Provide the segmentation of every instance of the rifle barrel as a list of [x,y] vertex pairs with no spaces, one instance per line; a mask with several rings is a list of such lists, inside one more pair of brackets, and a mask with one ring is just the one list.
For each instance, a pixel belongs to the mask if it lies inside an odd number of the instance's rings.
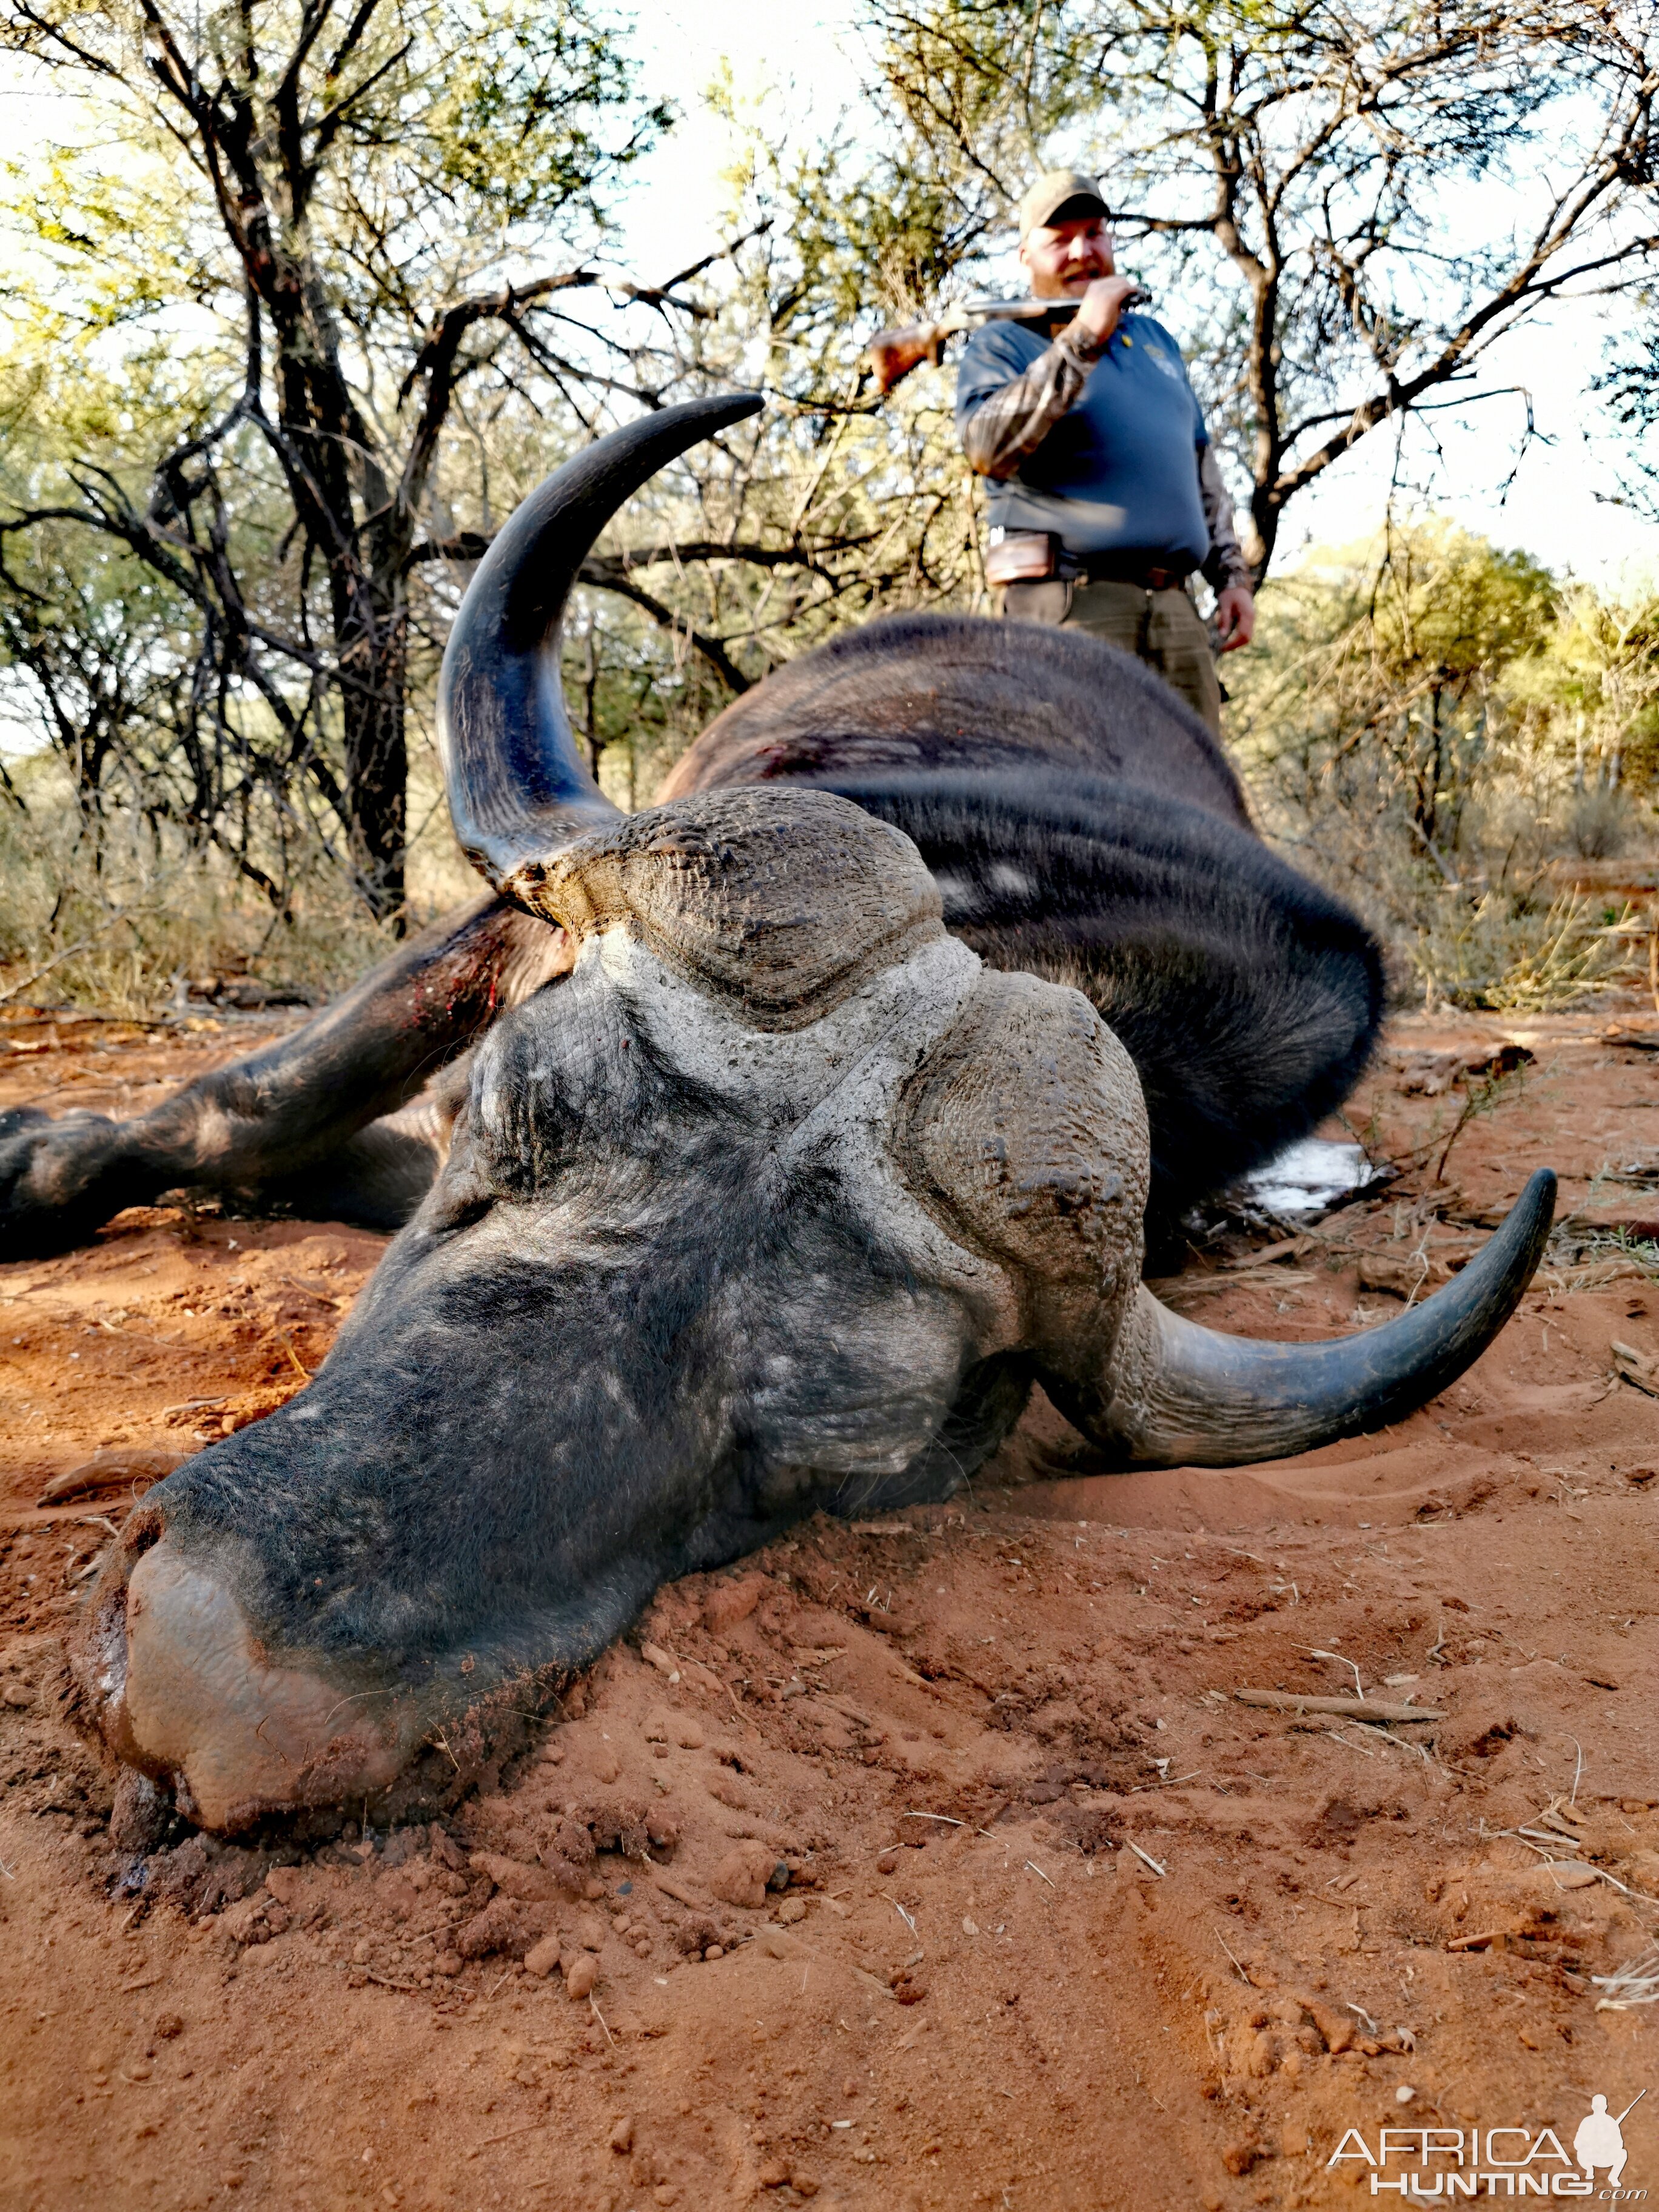
[[[971,295],[960,303],[963,315],[975,321],[1010,320],[1048,321],[1061,325],[1073,319],[1082,301],[1076,298],[1049,299],[1027,298],[1010,300],[990,295]],[[1145,288],[1138,286],[1125,298],[1124,307],[1129,309],[1150,304],[1152,295]]]

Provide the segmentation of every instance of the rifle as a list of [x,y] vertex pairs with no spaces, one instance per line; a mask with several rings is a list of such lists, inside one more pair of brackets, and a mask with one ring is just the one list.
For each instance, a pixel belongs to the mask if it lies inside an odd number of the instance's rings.
[[[883,398],[925,361],[938,365],[948,337],[994,321],[1008,320],[1057,329],[1074,319],[1081,301],[1076,299],[1009,299],[979,294],[956,302],[939,319],[879,331],[866,349],[866,356]],[[1124,313],[1150,303],[1152,295],[1139,286],[1122,302]]]

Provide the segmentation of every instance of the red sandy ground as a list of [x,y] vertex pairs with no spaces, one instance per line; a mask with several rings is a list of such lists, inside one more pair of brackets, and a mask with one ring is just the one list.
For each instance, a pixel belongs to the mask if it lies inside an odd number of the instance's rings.
[[[1611,1344],[1659,1353],[1659,1285],[1616,1253],[1553,1260],[1494,1349],[1444,1397],[1392,1431],[1267,1468],[1102,1478],[1053,1415],[1034,1418],[969,1498],[870,1528],[816,1522],[736,1571],[666,1589],[641,1631],[604,1660],[545,1746],[441,1831],[348,1839],[285,1867],[237,1850],[213,1861],[222,1909],[191,1918],[155,1893],[111,1894],[110,1778],[60,1717],[61,1650],[93,1565],[143,1478],[40,1510],[44,1482],[103,1447],[197,1448],[301,1388],[382,1247],[356,1230],[157,1210],[125,1215],[88,1251],[0,1270],[0,2199],[24,2208],[1171,2208],[1344,2204],[1371,2193],[1364,2161],[1328,2162],[1351,2126],[1528,2127],[1570,2141],[1595,2090],[1618,2112],[1656,2077],[1655,2009],[1599,2009],[1602,1978],[1650,1948],[1659,1913],[1653,1577],[1659,1402],[1616,1375]],[[1394,1313],[1427,1263],[1431,1289],[1540,1163],[1563,1174],[1562,1213],[1632,1212],[1632,1191],[1597,1171],[1659,1157],[1659,1056],[1607,1043],[1606,1024],[1656,1026],[1634,1002],[1526,1028],[1535,1063],[1432,1170],[1467,1094],[1407,1095],[1401,1057],[1516,1035],[1497,1020],[1405,1021],[1350,1117],[1391,1158],[1423,1160],[1376,1203],[1330,1216],[1313,1243],[1240,1268],[1197,1261],[1165,1294],[1217,1328],[1326,1337]],[[599,1834],[672,1822],[678,1844],[644,1857],[599,1852],[587,1900],[549,1906],[566,1954],[599,1946],[591,2002],[497,1952],[453,1968],[455,1934],[489,1894],[476,1849],[529,1863],[561,1821]],[[13,1024],[0,1098],[127,1111],[276,1025],[252,1020],[182,1036],[119,1025]],[[1241,1705],[1237,1689],[1346,1690],[1364,1688],[1445,1716],[1388,1731]],[[709,1876],[744,1838],[793,1863],[790,1891],[756,1910],[717,1903]],[[1659,2187],[1659,2094],[1627,2121],[1627,2188]]]

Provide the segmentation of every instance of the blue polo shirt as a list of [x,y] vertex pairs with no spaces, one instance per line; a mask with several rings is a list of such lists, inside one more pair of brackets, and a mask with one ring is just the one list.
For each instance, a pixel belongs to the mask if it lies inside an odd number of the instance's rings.
[[[1195,448],[1208,442],[1203,417],[1175,341],[1155,319],[1133,313],[1123,319],[1106,353],[1091,368],[1080,398],[1010,479],[987,481],[988,522],[1008,532],[1052,531],[1072,552],[1133,551],[1155,565],[1197,568],[1209,552],[1210,538],[1200,493]],[[1050,343],[1042,333],[1013,323],[991,323],[972,333],[961,360],[955,414],[959,430],[979,403],[1031,367]]]

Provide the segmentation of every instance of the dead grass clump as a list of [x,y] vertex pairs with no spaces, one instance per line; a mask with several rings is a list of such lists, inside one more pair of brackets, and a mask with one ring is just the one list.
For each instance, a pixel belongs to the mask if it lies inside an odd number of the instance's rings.
[[1592,1984],[1603,1992],[1597,2002],[1596,2010],[1621,2010],[1659,2002],[1659,1948],[1655,1948],[1634,1959],[1611,1976],[1591,1976]]
[[1563,1008],[1641,975],[1653,942],[1653,917],[1591,890],[1615,854],[1659,844],[1650,796],[1659,781],[1659,663],[1643,622],[1591,640],[1584,626],[1595,607],[1534,562],[1429,518],[1401,527],[1394,519],[1377,542],[1310,556],[1298,571],[1266,585],[1256,647],[1230,666],[1229,733],[1266,835],[1362,912],[1389,950],[1397,995],[1528,1016]]
[[[194,843],[174,825],[149,821],[125,809],[93,818],[82,811],[57,763],[44,757],[13,764],[10,773],[22,803],[0,796],[0,1002],[84,1006],[141,1018],[185,1003],[210,982],[246,977],[280,993],[320,1003],[392,951],[398,939],[392,925],[375,921],[354,889],[349,871],[320,831],[300,823],[265,875],[284,889],[276,899],[218,846]],[[412,854],[410,927],[417,927],[477,888],[454,848],[442,810],[411,809],[427,822]]]
[[1540,1014],[1623,985],[1640,975],[1649,926],[1626,902],[1610,921],[1610,909],[1595,897],[1568,890],[1540,909],[1538,902],[1488,890],[1474,898],[1451,895],[1433,902],[1428,927],[1407,955],[1428,998],[1504,1012]]

